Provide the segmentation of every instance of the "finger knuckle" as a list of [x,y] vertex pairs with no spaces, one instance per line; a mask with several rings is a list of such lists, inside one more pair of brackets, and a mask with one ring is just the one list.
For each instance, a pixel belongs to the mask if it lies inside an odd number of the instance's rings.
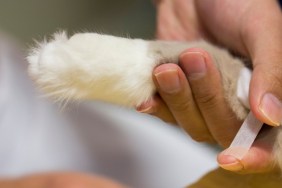
[[188,99],[184,100],[178,101],[171,103],[170,107],[171,107],[173,111],[187,113],[189,112],[193,104],[192,103],[191,99]]
[[199,105],[203,106],[207,108],[207,107],[211,107],[216,105],[218,101],[218,96],[220,95],[218,95],[214,93],[214,94],[198,95],[195,96],[195,98],[198,104]]

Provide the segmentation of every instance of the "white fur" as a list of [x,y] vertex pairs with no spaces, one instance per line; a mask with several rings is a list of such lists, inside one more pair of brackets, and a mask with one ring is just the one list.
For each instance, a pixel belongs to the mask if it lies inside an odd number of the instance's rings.
[[[139,105],[152,97],[156,90],[152,78],[153,69],[158,65],[162,63],[178,63],[179,54],[185,49],[193,47],[199,47],[208,51],[212,56],[214,62],[221,74],[225,97],[228,103],[239,119],[244,119],[247,114],[247,110],[238,99],[236,94],[237,88],[237,82],[240,72],[244,66],[241,60],[233,57],[226,50],[218,48],[202,41],[193,43],[154,41],[147,41],[139,39],[128,39],[93,33],[81,33],[68,38],[66,34],[64,32],[55,34],[51,41],[38,44],[32,51],[28,58],[30,64],[29,69],[30,74],[41,88],[50,96],[58,100],[72,100],[83,99],[100,100],[125,106],[134,107]],[[282,149],[282,133],[281,129],[275,129],[274,134],[265,139],[275,139],[275,155],[278,162],[282,168],[282,161],[281,157]]]
[[42,89],[50,96],[58,100],[81,99],[94,99],[131,107],[137,106],[151,98],[156,91],[152,78],[152,73],[154,68],[161,63],[178,63],[178,56],[185,49],[193,47],[199,47],[204,48],[215,55],[216,64],[221,71],[226,92],[226,97],[234,111],[237,113],[239,118],[242,119],[246,116],[246,110],[238,100],[236,96],[237,79],[240,71],[243,66],[241,61],[232,57],[224,50],[212,46],[205,42],[187,43],[156,41],[147,41],[139,39],[129,39],[93,33],[84,33],[76,34],[69,39],[66,34],[63,32],[55,34],[51,41],[39,44],[37,48],[34,48],[28,59],[30,65],[29,70],[31,75]]
[[148,55],[148,44],[142,40],[134,40],[124,39],[92,33],[84,34],[76,34],[68,40],[66,33],[60,33],[55,36],[53,40],[49,43],[41,45],[28,59],[31,65],[30,70],[31,75],[37,79],[37,81],[51,96],[58,97],[78,99],[92,99],[101,100],[121,105],[130,106],[138,105],[147,100],[152,96],[155,90],[151,77],[152,71],[155,65],[155,61],[154,57]]

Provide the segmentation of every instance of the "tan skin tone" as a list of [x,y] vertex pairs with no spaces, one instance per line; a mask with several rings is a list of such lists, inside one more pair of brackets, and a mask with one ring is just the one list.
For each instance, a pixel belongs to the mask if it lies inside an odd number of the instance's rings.
[[[193,40],[203,38],[232,49],[252,59],[254,67],[250,93],[250,103],[252,110],[259,119],[271,125],[277,124],[259,108],[262,96],[267,92],[271,93],[281,100],[282,80],[282,35],[282,20],[281,12],[275,0],[212,0],[157,0],[156,5],[158,13],[157,22],[157,38],[168,40]],[[158,76],[154,77],[160,96],[156,96],[153,100],[143,106],[143,108],[151,107],[148,112],[166,121],[179,124],[197,141],[216,142],[225,147],[230,143],[241,123],[235,120],[234,115],[227,106],[223,98],[219,74],[213,65],[209,54],[200,49],[189,49],[180,56],[180,67],[168,64],[157,67],[154,73]],[[81,187],[120,188],[124,186],[107,179],[91,175],[75,173],[62,173],[41,174],[14,179],[0,180],[0,188],[62,188],[66,187],[71,188]],[[267,143],[262,139],[258,139],[245,158],[240,162],[245,168],[240,170],[234,168],[229,170],[246,173],[271,171],[272,157],[272,143]],[[205,59],[206,71],[204,75],[191,75],[187,70],[191,69],[199,55]],[[176,90],[170,91],[162,89],[157,80],[165,80],[168,84],[171,79],[177,77],[181,86]],[[219,163],[227,163],[234,160],[220,154],[218,158]],[[186,52],[199,52],[191,55]],[[268,131],[263,134],[270,134]],[[225,129],[228,125],[229,129]]]
[[[205,39],[228,48],[252,59],[254,69],[250,89],[250,102],[251,108],[256,117],[267,124],[275,126],[282,113],[279,102],[282,98],[282,15],[279,6],[275,0],[235,0],[159,0],[155,2],[157,9],[157,38],[167,40],[186,40]],[[167,64],[157,67],[154,72],[154,78],[159,94],[152,100],[143,105],[141,109],[148,109],[148,113],[156,116],[168,122],[175,123],[183,127],[195,140],[207,142],[215,142],[224,147],[228,146],[237,132],[242,122],[236,120],[235,116],[226,103],[223,96],[219,72],[213,65],[212,60],[208,53],[200,49],[188,49],[179,56],[180,66]],[[220,154],[218,158],[218,163],[228,170],[245,173],[265,172],[273,169],[273,161],[272,150],[273,142],[259,138],[246,156],[240,162],[234,158]],[[260,104],[265,93],[270,93],[277,98],[276,105],[269,104],[272,117],[265,113],[264,106]],[[191,70],[197,70],[195,63],[200,58],[204,59],[206,69],[204,74],[191,73]],[[176,90],[174,86],[176,79],[179,83]],[[272,134],[268,130],[263,134]],[[279,111],[273,114],[274,110]]]
[[48,173],[32,175],[14,179],[10,179],[0,180],[0,188],[83,188],[91,188],[95,187],[104,188],[124,188],[126,187],[112,180],[110,180],[103,177],[102,177],[91,175],[80,173],[63,172],[59,172],[55,173]]

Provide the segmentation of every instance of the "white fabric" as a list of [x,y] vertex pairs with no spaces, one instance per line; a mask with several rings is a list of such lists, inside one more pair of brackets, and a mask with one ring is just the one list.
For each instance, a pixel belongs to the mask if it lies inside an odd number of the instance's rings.
[[0,176],[15,176],[44,171],[65,170],[81,171],[101,174],[115,179],[135,188],[161,188],[182,187],[194,181],[208,171],[216,167],[216,151],[204,145],[195,143],[178,129],[168,126],[156,119],[117,107],[91,102],[67,106],[63,112],[49,101],[39,97],[34,90],[31,82],[28,78],[26,72],[26,66],[21,57],[7,44],[0,41],[0,170]]
[[251,70],[245,67],[240,71],[240,74],[238,79],[237,92],[237,96],[240,101],[246,108],[250,109],[249,100],[249,87],[251,79],[251,74],[252,74]]

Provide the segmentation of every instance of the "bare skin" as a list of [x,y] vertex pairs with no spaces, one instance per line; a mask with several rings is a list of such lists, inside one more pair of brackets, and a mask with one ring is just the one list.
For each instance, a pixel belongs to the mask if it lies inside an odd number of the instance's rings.
[[90,175],[79,173],[64,172],[60,172],[56,173],[48,173],[32,175],[14,179],[10,179],[0,180],[0,188],[82,188],[80,187],[87,188],[91,188],[95,187],[104,188],[124,188],[126,187],[112,180],[110,180],[103,177],[102,177]]
[[[282,119],[282,106],[281,102],[282,96],[282,63],[282,14],[276,0],[252,0],[248,1],[218,0],[211,1],[205,0],[160,0],[156,2],[157,12],[157,38],[167,40],[195,40],[203,38],[233,50],[251,59],[253,63],[254,69],[250,87],[250,101],[251,109],[257,118],[266,123],[273,126],[278,126]],[[155,69],[154,75],[159,94],[151,101],[141,106],[145,109],[150,109],[149,113],[169,122],[176,123],[184,128],[195,140],[207,142],[215,142],[224,147],[228,146],[234,137],[242,122],[238,121],[226,104],[223,96],[219,73],[213,65],[208,53],[200,49],[189,49],[180,55],[180,67],[173,65],[161,65]],[[253,146],[247,155],[240,161],[231,156],[226,156],[221,153],[218,157],[219,164],[227,170],[245,173],[265,172],[273,169],[272,141],[265,141],[262,136]],[[205,64],[204,68],[199,65],[201,61]],[[269,130],[263,134],[273,134]]]

